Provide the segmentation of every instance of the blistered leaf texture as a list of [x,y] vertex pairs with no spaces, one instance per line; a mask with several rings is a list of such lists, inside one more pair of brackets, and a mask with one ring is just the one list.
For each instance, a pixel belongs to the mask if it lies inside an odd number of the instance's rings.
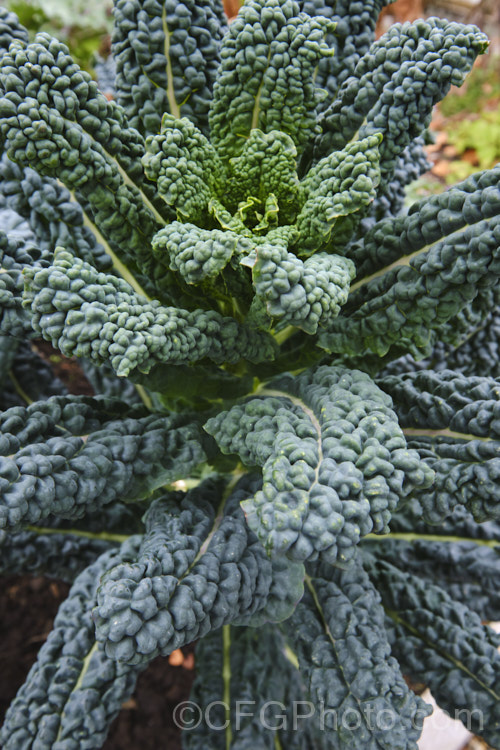
[[[310,334],[316,333],[318,326],[327,327],[330,321],[337,317],[343,304],[347,302],[350,283],[355,274],[354,264],[348,259],[334,254],[318,253],[303,261],[287,250],[285,245],[264,241],[256,247],[252,269],[252,279],[257,298],[263,302],[269,317],[301,329]],[[249,265],[251,261],[243,259],[244,265]]]
[[59,347],[63,354],[87,358],[97,364],[109,362],[119,376],[126,376],[136,369],[146,373],[157,363],[185,364],[208,358],[216,362],[236,361],[244,357],[257,360],[272,356],[274,349],[272,340],[264,334],[249,329],[215,311],[205,310],[189,311],[174,307],[163,307],[157,299],[150,301],[136,293],[127,282],[114,276],[96,272],[95,268],[75,258],[63,249],[59,249],[55,256],[53,265],[38,272],[29,271],[25,275],[26,284],[24,298],[32,313],[32,326],[36,332]]
[[32,241],[23,241],[20,235],[8,235],[0,230],[0,335],[20,337],[31,332],[30,313],[22,307],[22,295],[24,284],[22,273],[24,267],[42,267],[49,262]]
[[466,26],[436,18],[411,23],[395,24],[378,40],[370,48],[358,62],[351,76],[344,81],[336,98],[319,119],[322,131],[316,138],[315,155],[317,160],[333,149],[341,149],[357,132],[359,138],[382,132],[383,140],[380,147],[382,176],[385,181],[392,175],[398,157],[415,137],[420,136],[429,125],[433,106],[445,96],[452,85],[461,86],[477,56],[485,52],[488,46],[488,38],[474,26]]
[[159,132],[162,113],[168,112],[177,117],[187,117],[206,133],[208,124],[208,109],[214,82],[220,59],[220,42],[227,26],[220,0],[183,0],[182,4],[175,0],[116,0],[114,7],[114,25],[112,39],[112,53],[116,63],[116,81],[118,101],[124,108],[129,124],[145,135]]
[[391,652],[384,625],[384,613],[379,596],[360,564],[356,564],[345,570],[320,564],[309,567],[306,594],[285,626],[286,635],[296,650],[302,675],[311,701],[318,709],[318,717],[327,736],[328,746],[337,750],[349,750],[362,747],[371,750],[416,750],[424,718],[431,710],[407,687],[398,665]]
[[400,662],[402,669],[413,678],[424,681],[441,707],[461,720],[466,719],[469,729],[479,734],[495,748],[500,742],[500,636],[487,626],[482,624],[480,617],[461,602],[452,599],[441,589],[387,563],[380,561],[369,567],[393,626],[391,641],[393,653]]
[[375,27],[380,11],[394,0],[337,0],[333,2],[329,0],[302,0],[299,4],[302,11],[311,16],[321,15],[326,17],[336,24],[335,31],[327,35],[327,40],[334,50],[334,55],[325,58],[320,61],[317,74],[315,79],[316,85],[327,90],[329,95],[328,99],[319,106],[322,110],[335,97],[341,84],[352,74],[358,61],[368,50],[375,38]]
[[66,518],[80,518],[88,511],[119,499],[134,499],[148,494],[156,488],[179,478],[205,459],[205,454],[201,445],[198,427],[185,416],[164,416],[156,414],[126,418],[128,406],[120,402],[70,397],[54,397],[44,402],[39,402],[27,407],[14,407],[1,414],[0,453],[0,528],[16,528],[38,522],[51,514]]
[[444,192],[413,203],[406,215],[381,221],[349,247],[349,256],[355,261],[358,279],[368,277],[394,264],[401,259],[436,243],[463,230],[469,225],[476,225],[485,220],[493,218],[500,214],[500,166],[478,172]]
[[[424,530],[412,541],[395,538],[385,539],[383,543],[364,541],[362,548],[403,570],[410,572],[422,579],[443,589],[454,599],[462,602],[475,612],[485,621],[498,621],[500,617],[500,595],[498,589],[498,582],[500,574],[500,534],[497,534],[498,547],[494,547],[478,544],[468,536],[469,529],[462,531],[455,527],[452,533],[458,541],[426,541]],[[447,533],[441,526],[433,525],[427,529],[427,535],[436,538]],[[464,532],[464,541],[459,540]]]
[[28,42],[28,32],[20,23],[16,14],[4,7],[0,7],[0,59],[3,52],[8,50],[10,43],[16,39],[20,40],[24,42]]
[[99,578],[109,565],[130,557],[137,548],[140,537],[132,537],[121,549],[106,552],[76,578],[67,598],[62,604],[54,621],[53,629],[39,652],[38,657],[7,713],[0,735],[3,750],[98,750],[104,742],[110,725],[124,703],[132,694],[140,669],[120,664],[108,658],[95,640],[94,625],[91,613]]
[[71,583],[77,575],[95,561],[97,557],[105,552],[114,545],[102,539],[94,539],[73,534],[59,533],[45,533],[27,530],[14,533],[0,531],[0,571],[1,575],[34,574],[57,578]]
[[93,221],[118,254],[148,275],[152,275],[148,244],[155,230],[164,223],[161,212],[166,206],[160,207],[145,179],[140,159],[144,150],[144,141],[135,129],[128,126],[123,110],[99,92],[97,85],[72,59],[65,44],[42,33],[29,46],[15,41],[3,57],[0,69],[0,86],[6,90],[0,102],[0,136],[5,139],[8,157],[23,167],[31,167],[44,176],[60,180],[70,191],[76,191],[91,208]]
[[221,273],[234,256],[237,265],[240,258],[249,255],[253,248],[253,244],[249,239],[231,231],[223,231],[216,229],[207,230],[188,223],[172,222],[156,234],[152,244],[154,255],[161,264],[176,272],[189,284],[199,284],[216,277]]
[[432,523],[438,523],[451,513],[456,505],[463,505],[470,510],[477,522],[500,518],[500,506],[498,500],[498,485],[500,474],[500,386],[497,379],[477,376],[465,376],[450,370],[433,371],[426,370],[381,378],[377,382],[393,399],[409,444],[436,474],[433,485],[424,491],[417,490],[415,495],[421,502],[425,518]]
[[279,203],[280,220],[290,221],[294,218],[298,203],[299,182],[296,169],[297,150],[291,137],[284,132],[277,130],[272,130],[266,133],[258,128],[253,128],[245,141],[240,155],[229,160],[227,180],[227,188],[223,197],[234,210],[241,201],[246,201],[250,196],[257,197],[263,204],[270,195],[274,195]]
[[206,137],[187,118],[177,119],[167,113],[162,119],[160,134],[146,138],[146,151],[142,159],[145,173],[149,180],[156,182],[158,193],[169,206],[176,211],[177,217],[184,221],[201,222],[207,214],[209,201],[218,195],[221,189],[224,177],[224,170],[214,147]]
[[313,77],[314,69],[323,56],[334,53],[324,41],[325,33],[334,30],[334,26],[324,17],[312,18],[299,12],[299,4],[293,0],[249,0],[243,7],[224,38],[221,47],[221,65],[214,88],[209,117],[211,139],[223,160],[239,155],[252,128],[258,128],[264,132],[281,130],[290,136],[300,152],[318,131],[315,107],[321,98],[320,91],[314,86]]
[[[393,358],[408,351],[417,357],[430,353],[436,340],[447,340],[451,343],[458,343],[470,326],[471,315],[461,316],[464,310],[473,312],[474,305],[497,288],[500,271],[499,249],[500,245],[500,213],[488,220],[480,220],[461,231],[449,234],[443,238],[403,257],[365,279],[353,284],[352,293],[342,313],[320,338],[320,345],[329,351],[359,355],[370,351],[379,356]],[[479,313],[477,323],[492,310],[486,303]],[[424,216],[419,216],[418,225],[424,225]],[[494,294],[489,298],[494,302]],[[498,187],[493,190],[498,194]]]
[[[2,392],[0,396],[0,409],[5,410],[13,406],[26,406],[25,396],[30,401],[45,400],[52,396],[68,394],[67,389],[59,378],[55,376],[50,364],[40,357],[38,353],[28,343],[8,338],[18,346],[11,362],[5,361],[11,359],[7,354],[7,348],[4,343],[5,339],[0,344],[4,360],[4,364],[8,365],[8,371],[2,386]],[[2,380],[2,372],[0,367],[0,383]]]
[[272,382],[256,396],[210,419],[204,427],[216,439],[223,453],[236,453],[246,465],[263,466],[264,487],[242,504],[248,523],[271,554],[285,554],[293,560],[314,560],[319,557],[330,562],[346,562],[353,557],[359,539],[372,531],[380,533],[388,530],[388,522],[399,501],[416,487],[427,486],[432,480],[432,473],[414,450],[409,450],[390,401],[364,372],[324,366],[294,377],[287,375]]
[[335,151],[324,158],[310,170],[301,184],[301,190],[305,200],[297,219],[298,238],[296,251],[301,255],[307,255],[319,249],[326,247],[335,249],[346,244],[376,195],[380,180],[379,159],[379,145],[382,137],[377,134],[361,140],[352,142],[341,151]]
[[[257,629],[227,626],[208,635],[197,644],[195,655],[196,676],[189,699],[199,706],[204,716],[209,716],[210,725],[204,720],[190,731],[183,732],[182,745],[184,750],[225,750],[228,741],[232,750],[274,750],[278,745],[293,750],[309,747],[319,750],[320,745],[310,736],[313,730],[309,721],[294,721],[293,711],[294,703],[300,709],[306,699],[299,672],[290,660],[282,634],[275,626],[267,625]],[[229,689],[230,698],[229,723],[224,731],[226,717],[223,703]],[[229,675],[229,679],[223,680],[222,674]],[[213,726],[220,727],[221,731],[214,731]]]
[[268,619],[278,621],[289,616],[303,592],[303,567],[296,564],[271,563],[255,535],[249,530],[239,505],[252,483],[246,479],[228,496],[223,483],[210,480],[189,492],[184,499],[166,496],[152,503],[145,517],[146,532],[135,561],[112,567],[102,579],[95,614],[97,637],[110,657],[132,664],[146,663],[159,654],[167,655],[174,650],[224,625],[231,623],[261,625]]
[[106,270],[110,268],[112,261],[89,227],[85,225],[84,212],[79,203],[72,199],[70,192],[56,179],[42,176],[29,167],[21,167],[9,159],[5,152],[0,158],[0,201],[28,221],[37,245],[45,254],[52,253],[56,246],[63,245],[76,255],[96,266],[100,270]]

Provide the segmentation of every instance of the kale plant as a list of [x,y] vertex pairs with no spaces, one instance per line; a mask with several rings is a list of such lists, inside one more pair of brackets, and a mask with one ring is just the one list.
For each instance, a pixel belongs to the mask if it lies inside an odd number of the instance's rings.
[[[182,736],[185,750],[262,748],[364,750],[415,750],[428,707],[408,687],[403,674],[428,685],[440,705],[500,749],[500,638],[483,621],[500,618],[500,456],[499,315],[500,167],[477,173],[448,191],[404,207],[405,187],[428,167],[423,147],[434,104],[465,77],[489,43],[477,28],[435,18],[395,26],[374,42],[375,22],[385,0],[248,0],[228,29],[219,0],[116,0],[113,43],[117,102],[109,101],[58,40],[40,33],[31,44],[13,14],[0,10],[0,140],[1,269],[0,566],[4,572],[31,571],[70,580],[73,586],[27,679],[8,711],[0,739],[5,750],[88,750],[101,747],[111,722],[150,660],[198,639],[193,697],[204,719]],[[78,358],[94,388],[95,397],[69,395],[31,343],[41,337],[68,356]],[[311,716],[295,725],[294,707],[306,702]],[[270,705],[283,707],[280,720],[266,713]]]

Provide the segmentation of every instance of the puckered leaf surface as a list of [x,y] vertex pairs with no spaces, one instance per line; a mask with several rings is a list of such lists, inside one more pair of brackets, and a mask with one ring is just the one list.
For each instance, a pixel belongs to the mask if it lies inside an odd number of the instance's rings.
[[205,459],[199,429],[188,415],[166,416],[158,414],[126,416],[129,407],[120,401],[67,396],[54,397],[27,407],[13,407],[0,415],[0,527],[17,528],[35,523],[52,514],[65,518],[80,518],[88,511],[119,499],[134,499],[148,494],[158,487],[178,479]]
[[391,636],[392,651],[408,675],[427,684],[439,705],[465,723],[494,747],[500,743],[500,636],[492,629],[482,624],[479,616],[438,588],[407,572],[403,572],[389,563],[380,561],[369,566],[369,572],[381,594],[383,603],[393,628]]
[[393,358],[409,352],[418,358],[431,353],[433,345],[439,340],[458,345],[473,327],[479,327],[497,305],[498,278],[500,274],[500,206],[499,169],[477,175],[442,196],[415,204],[407,216],[383,220],[375,225],[366,236],[346,252],[357,266],[357,277],[342,313],[320,337],[320,345],[330,351],[366,356],[367,350],[381,357]]
[[380,378],[377,382],[394,400],[400,422],[403,427],[410,447],[416,450],[435,474],[434,484],[424,491],[417,489],[414,493],[421,503],[425,519],[432,523],[438,523],[451,513],[456,505],[463,505],[471,511],[475,519],[480,522],[490,519],[500,519],[499,485],[500,473],[500,386],[497,379],[477,376],[465,376],[450,370],[433,371],[428,370]]
[[496,539],[482,543],[480,538],[476,541],[465,533],[462,541],[460,528],[454,527],[450,535],[446,533],[449,529],[434,525],[413,534],[413,539],[406,538],[403,531],[398,537],[397,532],[383,542],[367,540],[363,542],[362,549],[399,568],[412,573],[424,581],[431,583],[445,590],[452,598],[462,602],[479,614],[483,621],[498,621],[500,617],[500,593],[498,589],[498,582],[500,574],[500,527],[497,528]]
[[306,594],[284,627],[287,636],[296,650],[302,675],[328,745],[336,750],[349,750],[360,747],[370,750],[416,750],[424,717],[430,712],[427,706],[410,691],[391,652],[384,625],[384,613],[379,596],[361,565],[357,563],[345,570],[321,564],[308,567]]
[[98,750],[103,744],[111,723],[124,703],[133,693],[140,668],[117,663],[107,657],[100,645],[96,643],[91,612],[99,579],[107,567],[134,554],[141,537],[132,537],[120,549],[106,552],[76,578],[67,598],[61,606],[54,622],[54,627],[40,651],[37,659],[7,713],[0,735],[4,750],[79,750],[84,747],[88,750]]
[[352,74],[358,61],[369,49],[375,38],[375,29],[379,14],[384,6],[390,4],[394,0],[301,0],[299,3],[301,10],[311,16],[321,15],[326,17],[336,24],[335,32],[327,35],[327,41],[334,50],[334,55],[325,58],[320,61],[315,79],[316,85],[327,90],[329,95],[325,101],[319,105],[322,110],[336,97],[340,85]]
[[294,377],[288,375],[272,382],[257,395],[210,419],[204,427],[216,439],[223,453],[237,453],[245,464],[263,466],[264,488],[243,503],[248,522],[271,554],[285,553],[294,560],[315,560],[319,556],[330,562],[345,562],[354,556],[356,543],[368,532],[386,532],[391,514],[401,499],[416,487],[427,486],[432,480],[432,473],[414,450],[409,450],[390,401],[366,374],[341,368],[323,366]]
[[65,355],[85,357],[97,364],[109,362],[118,375],[126,376],[136,369],[147,373],[157,363],[186,364],[208,358],[216,362],[235,361],[244,357],[253,360],[265,359],[274,353],[274,342],[265,334],[247,328],[215,311],[207,310],[188,311],[179,308],[162,306],[158,300],[150,301],[136,293],[127,282],[114,276],[99,273],[92,267],[62,249],[58,249],[52,266],[37,272],[30,270],[25,273],[25,304],[31,308],[33,329],[47,340],[52,341]]
[[220,42],[227,25],[220,0],[183,0],[182,4],[175,0],[117,0],[114,5],[114,22],[111,51],[116,62],[118,100],[125,110],[129,123],[144,135],[158,133],[162,114],[168,112],[177,117],[187,117],[203,130],[207,131],[208,109],[215,77],[220,60],[219,51]]
[[223,40],[221,48],[221,65],[214,88],[209,117],[211,138],[221,157],[226,160],[239,154],[252,128],[258,128],[264,132],[281,130],[289,135],[300,152],[318,130],[315,107],[321,99],[320,91],[314,86],[313,77],[314,69],[323,56],[334,53],[324,41],[325,34],[334,30],[335,26],[324,17],[313,18],[299,12],[299,4],[294,0],[249,0],[245,4]]
[[315,156],[318,160],[334,149],[341,149],[357,132],[359,138],[382,132],[383,140],[380,147],[382,176],[384,183],[390,179],[398,158],[411,141],[422,134],[430,122],[433,106],[445,96],[452,85],[462,85],[478,54],[484,53],[488,46],[488,38],[474,26],[465,26],[437,18],[431,18],[413,23],[395,24],[381,38],[377,40],[357,63],[352,75],[344,81],[336,97],[318,120],[323,131],[316,137]]
[[16,40],[2,59],[0,70],[0,90],[4,87],[5,93],[0,102],[0,136],[5,139],[8,156],[23,167],[31,167],[44,176],[59,180],[71,191],[76,191],[80,199],[91,208],[91,220],[109,243],[114,251],[135,269],[139,268],[151,284],[153,277],[149,245],[152,235],[164,222],[169,210],[163,202],[156,199],[145,177],[140,159],[145,148],[141,134],[127,124],[123,110],[100,93],[95,82],[72,59],[65,45],[42,32],[28,45]]
[[135,561],[111,568],[103,578],[98,595],[98,604],[94,615],[97,626],[97,637],[110,657],[132,664],[146,663],[159,654],[166,655],[178,648],[228,623],[260,625],[269,620],[278,621],[288,617],[303,593],[303,569],[301,565],[270,561],[258,539],[248,528],[239,505],[254,483],[247,478],[230,494],[223,491],[224,483],[210,480],[190,491],[181,502],[179,496],[161,498],[152,504],[145,517],[146,532]]
[[[196,664],[196,677],[189,699],[198,705],[205,716],[209,717],[210,725],[204,721],[183,735],[183,750],[224,750],[229,742],[232,750],[275,750],[277,746],[293,750],[301,750],[305,747],[318,750],[324,746],[316,742],[310,721],[294,721],[293,711],[295,706],[307,713],[306,696],[298,671],[291,661],[282,635],[276,626],[266,625],[258,629],[226,626],[208,635],[197,644],[195,656]],[[223,701],[229,697],[229,710],[227,718]]]

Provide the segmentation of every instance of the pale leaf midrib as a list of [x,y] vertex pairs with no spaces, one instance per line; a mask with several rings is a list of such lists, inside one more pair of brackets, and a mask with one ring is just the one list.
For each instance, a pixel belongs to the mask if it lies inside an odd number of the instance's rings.
[[410,438],[415,437],[419,437],[440,438],[440,437],[466,441],[474,441],[491,442],[496,439],[492,437],[482,437],[472,434],[461,433],[448,428],[438,429],[416,428],[403,428],[402,430],[405,436]]
[[166,70],[167,86],[166,93],[169,106],[170,112],[175,118],[179,119],[181,116],[180,108],[176,100],[173,80],[171,59],[170,58],[170,31],[168,27],[166,16],[166,3],[163,1],[162,16],[162,23],[164,35],[164,52],[166,60]]
[[430,251],[434,246],[447,239],[451,239],[455,236],[461,234],[469,228],[487,220],[485,217],[481,217],[478,221],[470,223],[465,223],[459,228],[448,234],[444,234],[432,242],[424,245],[420,248],[406,255],[404,255],[370,275],[363,278],[351,285],[350,290],[351,294],[372,281],[380,277],[396,268],[410,265],[411,261],[420,254]]
[[491,696],[497,701],[500,701],[500,696],[491,688],[481,680],[465,665],[463,661],[455,657],[445,649],[440,647],[439,642],[432,641],[415,627],[409,623],[396,611],[384,607],[386,613],[395,623],[400,625],[416,637],[451,663],[475,682]]
[[500,540],[490,539],[483,539],[468,537],[464,537],[448,535],[426,534],[421,534],[413,532],[391,532],[387,534],[379,534],[371,533],[366,535],[361,542],[366,541],[382,541],[386,539],[392,539],[396,541],[415,542],[436,542],[449,544],[456,543],[473,543],[482,546],[486,546],[494,549],[500,546]]

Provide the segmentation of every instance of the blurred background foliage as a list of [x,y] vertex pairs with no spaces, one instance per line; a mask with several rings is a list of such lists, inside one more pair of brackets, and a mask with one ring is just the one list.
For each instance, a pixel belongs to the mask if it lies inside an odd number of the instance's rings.
[[33,36],[39,31],[45,31],[65,42],[70,48],[74,57],[81,66],[92,73],[95,53],[106,54],[109,49],[109,35],[112,25],[112,0],[7,0],[6,6],[18,15],[21,22]]

